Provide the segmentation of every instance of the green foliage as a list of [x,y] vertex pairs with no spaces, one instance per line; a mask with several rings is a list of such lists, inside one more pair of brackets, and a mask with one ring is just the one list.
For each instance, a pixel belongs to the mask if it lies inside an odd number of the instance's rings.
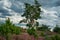
[[34,28],[33,27],[30,29],[31,28],[27,29],[28,34],[30,35],[34,35],[34,37],[37,37],[37,34]]
[[39,26],[39,21],[38,23],[37,21],[35,26],[39,27],[37,26]]
[[44,36],[43,37],[46,35],[44,34],[46,33],[42,32],[41,31],[40,36]]
[[9,17],[5,22],[5,23],[0,25],[0,35],[6,37],[6,40],[9,40],[7,38],[10,36],[7,34],[20,34],[21,32],[21,28],[17,27],[13,24],[11,23]]
[[29,27],[29,28],[33,26],[30,24],[25,25]]
[[17,35],[21,33],[21,28],[17,27],[16,26],[14,34],[15,33]]
[[10,18],[8,18],[5,22],[6,27],[7,26],[9,26],[13,25],[11,21],[10,23]]
[[60,35],[56,35],[58,34],[54,35],[50,37],[45,37],[45,40],[60,40]]
[[59,33],[60,33],[60,28],[57,24],[56,26],[53,30],[54,32]]
[[40,31],[50,31],[50,30],[49,26],[41,24],[43,25],[41,27],[37,27],[37,30]]
[[37,0],[33,0],[36,2],[34,3],[36,4],[32,5],[28,3],[25,3],[25,10],[23,15],[21,16],[26,18],[24,21],[24,19],[20,21],[20,23],[25,22],[28,24],[26,26],[30,27],[35,26],[33,27],[38,26],[40,26],[37,24],[40,24],[36,21],[36,23],[34,23],[35,21],[36,20],[40,18],[41,18],[40,13],[41,15],[41,7],[40,9],[41,6],[38,2]]

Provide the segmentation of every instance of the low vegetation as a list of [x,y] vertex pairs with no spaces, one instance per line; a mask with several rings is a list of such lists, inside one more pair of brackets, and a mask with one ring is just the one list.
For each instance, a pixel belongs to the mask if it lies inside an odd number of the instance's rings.
[[[37,29],[34,29],[34,27],[26,29],[21,28],[16,26],[13,24],[12,23],[9,18],[4,22],[6,23],[1,24],[0,27],[0,37],[4,37],[6,40],[14,40],[11,38],[14,38],[16,40],[23,40],[21,39],[25,40],[25,36],[26,38],[26,40],[33,40],[31,39],[36,40],[60,40],[60,30],[59,32],[60,28],[56,26],[53,30],[53,32],[51,32],[49,26],[45,25],[40,26],[42,27],[37,27]],[[24,31],[23,32],[23,30],[24,30]],[[13,36],[14,35],[16,36]],[[2,38],[0,38],[0,39],[1,39]]]
[[53,32],[59,33],[60,35],[60,28],[57,24],[56,26],[53,30]]
[[21,28],[20,27],[16,27],[13,23],[12,25],[12,21],[11,23],[9,18],[4,22],[6,23],[1,24],[0,27],[0,35],[5,37],[6,39],[7,40],[9,39],[7,38],[13,34],[16,34],[17,35],[21,33]]

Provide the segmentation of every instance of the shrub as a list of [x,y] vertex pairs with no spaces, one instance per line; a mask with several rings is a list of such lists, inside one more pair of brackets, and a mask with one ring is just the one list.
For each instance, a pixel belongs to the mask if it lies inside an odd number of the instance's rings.
[[50,37],[45,37],[45,40],[60,40],[60,35],[56,35],[58,34],[54,35]]
[[41,31],[40,36],[43,36],[44,38],[45,35],[43,31],[42,33]]
[[9,35],[7,34],[20,34],[21,32],[21,28],[16,27],[15,25],[11,23],[9,17],[5,22],[5,23],[0,25],[0,35],[5,37],[6,39],[7,40],[8,40]]
[[37,30],[40,31],[50,31],[50,30],[49,26],[41,24],[43,25],[41,27],[37,27]]
[[53,30],[54,32],[59,33],[60,33],[60,28],[57,24],[56,26]]
[[34,28],[32,26],[31,30],[29,27],[27,30],[28,34],[30,35],[34,35],[34,37],[37,37],[37,34]]

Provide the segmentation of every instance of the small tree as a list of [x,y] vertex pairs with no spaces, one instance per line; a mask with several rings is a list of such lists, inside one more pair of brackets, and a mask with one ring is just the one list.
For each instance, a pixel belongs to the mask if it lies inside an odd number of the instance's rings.
[[5,23],[8,27],[9,25],[13,25],[11,21],[10,22],[10,18],[8,18],[5,22]]
[[37,2],[39,1],[35,0],[35,4],[33,5],[26,3],[25,4],[25,10],[23,15],[21,16],[27,18],[22,20],[21,19],[20,24],[22,22],[26,22],[27,23],[26,27],[27,25],[30,29],[32,27],[36,27],[40,24],[37,22],[37,19],[41,18],[40,13],[41,15],[41,7],[40,9],[41,5]]
[[[21,30],[22,29],[17,27],[13,24],[12,23],[9,18],[5,21],[5,23],[1,25],[0,26],[0,35],[5,37],[7,39],[5,40],[9,40],[9,37],[13,34],[20,34]],[[10,34],[11,34],[11,35],[10,36]]]

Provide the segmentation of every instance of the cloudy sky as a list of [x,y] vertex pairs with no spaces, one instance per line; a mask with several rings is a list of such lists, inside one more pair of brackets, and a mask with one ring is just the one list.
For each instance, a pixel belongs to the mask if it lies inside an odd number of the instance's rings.
[[[12,20],[10,21],[14,21],[12,22],[16,24],[20,22],[19,21],[23,19],[21,16],[22,13],[23,15],[24,11],[24,3],[26,2],[32,4],[34,4],[34,0],[0,0],[0,22],[2,22],[8,17]],[[52,26],[55,26],[56,24],[60,24],[60,0],[38,0],[38,1],[42,6],[41,7],[42,13],[41,14],[42,18],[38,20],[40,24],[44,24]]]

